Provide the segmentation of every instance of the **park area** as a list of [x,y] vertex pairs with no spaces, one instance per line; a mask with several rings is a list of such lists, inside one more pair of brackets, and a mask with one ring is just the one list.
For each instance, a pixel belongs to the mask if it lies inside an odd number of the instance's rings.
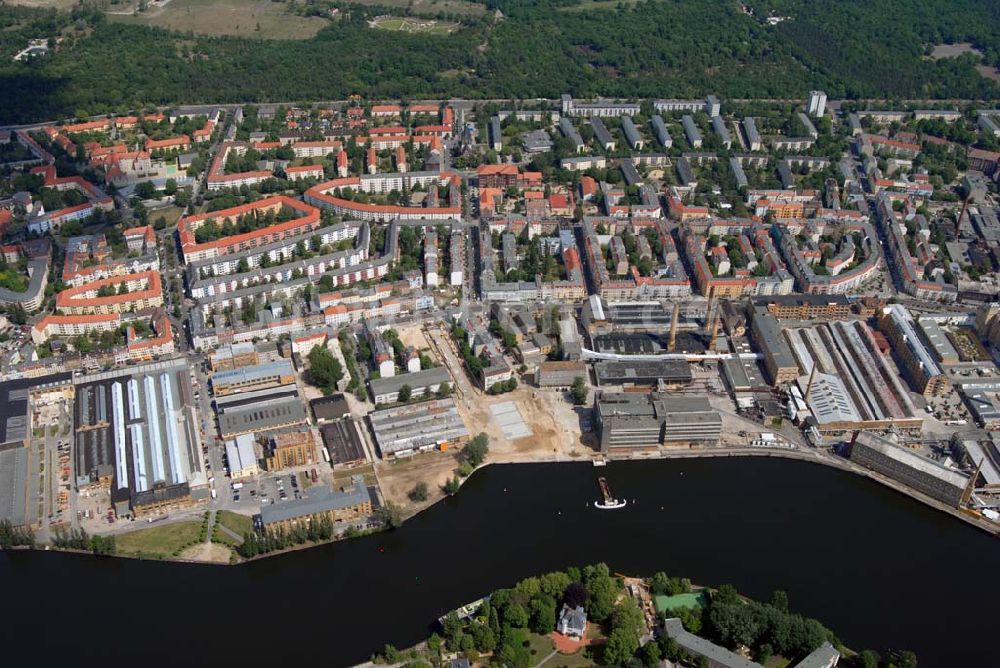
[[143,13],[134,13],[135,6],[125,6],[121,9],[111,8],[108,13],[112,20],[205,35],[223,35],[282,40],[298,40],[311,38],[328,23],[328,19],[317,17],[304,17],[286,12],[286,5],[265,0],[168,0],[159,2],[151,2]]
[[151,559],[164,559],[174,557],[187,547],[198,542],[201,538],[202,521],[190,521],[159,525],[115,536],[116,551],[118,555],[139,557]]
[[385,30],[436,35],[445,35],[451,33],[459,27],[458,23],[408,17],[381,16],[370,21],[371,27]]

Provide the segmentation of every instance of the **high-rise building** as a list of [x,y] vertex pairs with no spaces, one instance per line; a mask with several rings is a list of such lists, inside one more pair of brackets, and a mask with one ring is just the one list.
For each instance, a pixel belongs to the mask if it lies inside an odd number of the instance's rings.
[[827,96],[825,92],[816,90],[818,91],[811,91],[808,100],[807,112],[811,115],[817,117],[822,117],[824,114],[827,100]]

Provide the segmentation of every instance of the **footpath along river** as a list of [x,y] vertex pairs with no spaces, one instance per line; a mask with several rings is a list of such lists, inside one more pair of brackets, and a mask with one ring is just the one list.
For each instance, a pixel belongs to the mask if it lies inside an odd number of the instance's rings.
[[[430,625],[444,612],[532,574],[604,560],[616,572],[648,576],[659,569],[707,585],[730,583],[747,595],[765,600],[775,588],[787,591],[794,611],[820,619],[854,649],[912,649],[923,667],[992,664],[994,601],[1000,600],[1000,544],[993,537],[865,478],[813,464],[787,460],[750,458],[624,462],[597,469],[586,463],[497,465],[477,472],[455,496],[414,517],[399,530],[230,567],[136,561],[44,552],[0,552],[0,584],[5,610],[0,630],[11,665],[107,662],[148,666],[207,665],[274,666],[302,660],[337,667],[361,662],[386,643],[404,647],[426,637]],[[630,502],[625,509],[609,511],[594,510],[600,474],[607,477],[613,494]]]

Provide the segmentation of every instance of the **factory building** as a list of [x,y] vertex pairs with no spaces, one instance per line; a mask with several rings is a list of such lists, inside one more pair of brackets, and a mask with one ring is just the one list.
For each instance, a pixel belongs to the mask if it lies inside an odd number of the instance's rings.
[[657,448],[661,445],[674,446],[716,444],[721,436],[722,422],[720,414],[711,407],[707,397],[695,396],[681,396],[658,393],[601,393],[596,397],[594,408],[602,452],[610,453]]
[[944,395],[949,390],[950,384],[943,370],[917,331],[916,323],[906,308],[899,304],[893,304],[886,307],[879,319],[879,328],[886,336],[892,344],[893,351],[900,362],[915,390],[927,397]]
[[235,481],[256,477],[261,472],[254,449],[254,438],[252,434],[243,434],[232,440],[227,441],[225,445],[226,455],[230,477]]
[[428,393],[434,393],[438,391],[443,383],[451,383],[451,377],[445,367],[434,367],[429,369],[383,378],[371,379],[369,385],[375,405],[396,403],[399,399],[400,390],[405,386],[409,386],[412,398],[419,398]]
[[306,410],[295,385],[288,385],[280,387],[240,393],[219,397],[215,400],[216,412],[221,435],[226,439],[240,434],[260,432],[271,432],[284,428],[304,424],[307,420]]
[[374,411],[368,415],[376,443],[383,459],[390,459],[409,456],[418,452],[439,449],[443,450],[463,443],[469,439],[469,432],[460,415],[453,398],[442,399],[405,405]]
[[372,514],[372,503],[371,494],[361,474],[352,477],[350,486],[336,491],[325,485],[315,486],[306,490],[303,498],[262,506],[260,514],[260,525],[266,530],[289,530],[301,525],[308,526],[312,521],[325,517],[334,523],[360,521]]
[[536,383],[538,387],[553,388],[567,388],[571,387],[576,378],[581,378],[586,382],[589,376],[587,366],[584,362],[576,361],[546,361],[539,364],[536,373]]
[[119,516],[167,512],[208,496],[206,472],[202,468],[198,430],[199,419],[194,404],[187,365],[184,359],[125,370],[112,371],[78,379],[75,405],[77,482],[78,488],[96,485],[109,489],[113,508]]
[[213,394],[217,397],[238,393],[282,386],[295,383],[294,370],[291,361],[283,359],[273,362],[236,368],[226,371],[221,371],[213,375],[211,379]]
[[797,295],[778,295],[754,298],[754,305],[765,306],[767,311],[779,319],[807,320],[816,319],[840,319],[850,317],[851,313],[851,303],[845,294],[801,294]]
[[606,360],[597,362],[594,367],[597,384],[600,386],[619,385],[628,387],[641,386],[655,387],[662,383],[666,385],[686,385],[691,383],[693,379],[689,364],[683,360],[664,360],[634,361],[628,360],[614,361]]
[[857,434],[850,447],[850,460],[876,472],[886,476],[952,507],[959,507],[970,478],[964,474],[948,468],[909,449],[898,445],[892,441],[869,432],[862,431]]
[[751,330],[753,342],[758,351],[763,355],[764,367],[769,382],[774,386],[794,381],[799,374],[799,370],[777,319],[763,307],[755,306],[752,310]]
[[209,351],[208,356],[210,367],[213,372],[229,370],[258,364],[259,360],[257,352],[252,342],[225,344],[216,350]]
[[866,429],[883,429],[920,430],[922,421],[896,371],[877,346],[875,334],[866,323],[855,321],[834,321],[808,328],[794,328],[784,331],[801,373],[792,387],[789,415],[796,422],[808,421],[821,432],[832,433]]

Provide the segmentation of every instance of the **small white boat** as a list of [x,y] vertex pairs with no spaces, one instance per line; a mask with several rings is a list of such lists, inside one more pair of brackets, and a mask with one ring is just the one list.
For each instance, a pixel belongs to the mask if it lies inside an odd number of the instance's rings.
[[627,505],[627,501],[623,500],[619,500],[612,497],[606,478],[600,477],[598,481],[602,492],[602,500],[594,503],[595,508],[608,510],[621,508]]

